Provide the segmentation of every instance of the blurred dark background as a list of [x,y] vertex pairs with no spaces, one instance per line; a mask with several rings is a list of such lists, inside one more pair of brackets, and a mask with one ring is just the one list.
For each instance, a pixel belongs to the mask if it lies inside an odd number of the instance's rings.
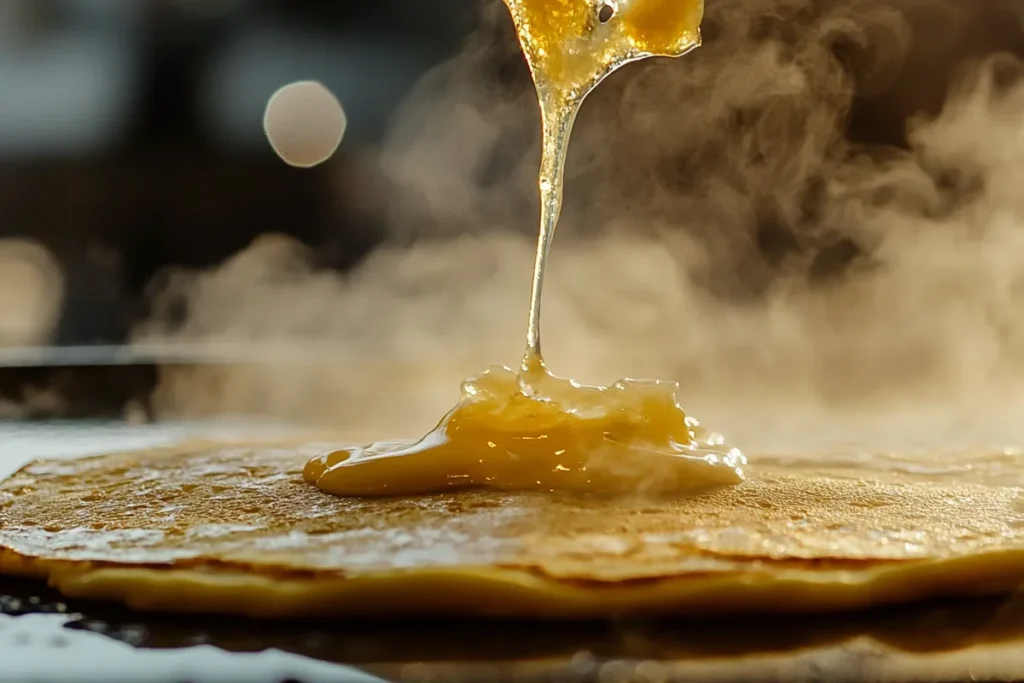
[[[286,232],[313,246],[323,266],[345,268],[360,259],[381,238],[381,227],[358,201],[358,184],[374,173],[373,150],[403,95],[427,69],[455,52],[478,20],[479,0],[445,0],[434,3],[382,0],[362,2],[295,0],[0,0],[0,238],[19,237],[41,241],[55,256],[65,275],[63,304],[51,343],[58,345],[118,343],[145,312],[145,285],[168,264],[196,267],[217,263],[269,230]],[[852,134],[869,140],[899,142],[908,115],[940,106],[952,69],[966,56],[1007,49],[1024,53],[1020,22],[1007,19],[1007,0],[950,1],[958,13],[943,20],[922,13],[918,30],[935,41],[917,40],[905,73],[887,92],[866,94],[851,117]],[[281,85],[302,78],[320,79],[341,98],[350,120],[345,142],[331,163],[300,172],[281,163],[264,139],[260,121],[268,96]]]
[[[75,345],[120,342],[143,311],[145,285],[166,265],[198,266],[216,264],[266,231],[287,232],[315,247],[324,265],[345,268],[375,244],[379,230],[364,213],[347,204],[346,178],[374,172],[370,150],[380,140],[391,112],[423,72],[456,50],[473,23],[475,3],[466,0],[429,3],[387,0],[360,3],[289,0],[0,0],[0,238],[31,238],[44,244],[58,259],[65,275],[64,302],[52,344]],[[290,169],[271,151],[261,128],[267,97],[281,86],[298,79],[319,79],[340,97],[350,121],[344,146],[332,162],[311,170]]]
[[[11,237],[45,245],[63,274],[62,304],[42,344],[57,346],[119,344],[146,314],[146,288],[167,266],[201,267],[217,264],[265,232],[285,232],[313,247],[319,266],[344,270],[356,263],[384,238],[381,221],[362,201],[361,189],[376,178],[375,150],[391,116],[407,92],[428,69],[456,52],[479,22],[480,8],[501,0],[443,0],[433,3],[387,0],[364,2],[296,0],[0,0],[0,266]],[[965,59],[1004,50],[1024,55],[1018,0],[949,0],[950,12],[908,12],[916,31],[911,55],[900,75],[884,92],[861,93],[849,118],[851,138],[902,145],[907,117],[939,109],[956,67]],[[339,152],[330,162],[310,170],[296,170],[282,163],[266,142],[261,123],[266,100],[278,87],[299,79],[320,79],[341,99],[349,118],[349,128]],[[840,268],[856,255],[857,245],[841,242],[821,259],[823,270]],[[765,227],[764,257],[787,247],[785,232]],[[0,335],[0,347],[24,345],[15,337]],[[524,78],[525,68],[520,61],[511,78]],[[0,277],[0,304],[4,304],[4,282]],[[79,369],[67,382],[87,376]],[[0,375],[0,395],[8,379]]]

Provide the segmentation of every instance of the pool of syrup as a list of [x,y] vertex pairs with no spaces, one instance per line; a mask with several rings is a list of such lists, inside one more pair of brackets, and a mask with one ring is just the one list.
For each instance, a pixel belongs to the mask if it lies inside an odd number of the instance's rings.
[[457,488],[486,487],[504,490],[531,490],[663,495],[694,492],[738,483],[744,479],[745,456],[685,413],[678,400],[679,386],[672,382],[623,380],[609,387],[588,387],[549,375],[541,366],[528,373],[495,367],[464,383],[460,402],[427,437],[414,442],[386,442],[324,454],[310,461],[303,472],[305,480],[337,495],[400,495]]

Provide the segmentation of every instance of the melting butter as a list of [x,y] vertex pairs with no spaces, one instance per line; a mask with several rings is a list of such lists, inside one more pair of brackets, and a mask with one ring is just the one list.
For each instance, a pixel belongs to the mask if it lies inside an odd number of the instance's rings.
[[564,165],[573,124],[584,99],[609,74],[628,63],[652,56],[677,57],[699,46],[704,0],[506,0],[536,87],[542,117],[542,157],[539,177],[541,220],[533,278],[526,353],[519,371],[496,367],[463,384],[461,401],[430,434],[418,442],[388,442],[321,455],[306,464],[304,479],[335,495],[387,495],[423,493],[454,488],[487,487],[508,490],[549,490],[620,493],[685,493],[742,482],[746,460],[740,451],[727,447],[719,436],[704,432],[696,420],[686,415],[677,399],[677,383],[623,380],[610,387],[588,387],[552,376],[545,367],[541,350],[540,323],[542,293],[548,256],[561,210]]

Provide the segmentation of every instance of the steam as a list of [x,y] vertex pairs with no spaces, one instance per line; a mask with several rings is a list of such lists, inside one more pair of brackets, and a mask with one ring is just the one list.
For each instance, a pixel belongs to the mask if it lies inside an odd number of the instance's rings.
[[[855,143],[843,135],[854,94],[889,88],[909,49],[913,35],[905,13],[876,0],[830,4],[799,0],[718,0],[709,3],[704,48],[680,60],[649,61],[626,68],[607,81],[586,104],[571,146],[565,205],[544,304],[544,350],[554,371],[588,382],[610,382],[623,375],[678,379],[697,405],[871,405],[928,401],[965,405],[1016,392],[1024,369],[1024,81],[1018,61],[1004,54],[965,66],[939,116],[913,120],[908,150]],[[216,271],[177,274],[157,296],[157,315],[138,331],[138,340],[318,344],[319,360],[271,366],[181,370],[166,377],[156,402],[168,414],[255,410],[399,436],[425,429],[454,403],[458,381],[492,363],[515,364],[522,351],[537,211],[538,124],[534,94],[503,7],[495,0],[484,26],[461,54],[426,77],[398,118],[380,159],[392,182],[388,220],[398,246],[384,247],[346,277],[314,270],[302,248],[284,238],[264,237]],[[921,0],[917,8],[955,13],[946,2]],[[172,319],[183,303],[189,312],[183,323]]]

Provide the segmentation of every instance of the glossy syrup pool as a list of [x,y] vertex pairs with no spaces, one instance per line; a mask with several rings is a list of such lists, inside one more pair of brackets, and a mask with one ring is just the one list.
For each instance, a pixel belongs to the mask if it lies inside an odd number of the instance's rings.
[[743,482],[746,457],[685,413],[678,400],[679,386],[673,382],[623,380],[609,387],[589,387],[551,376],[542,365],[529,375],[498,366],[463,384],[459,405],[427,436],[415,442],[386,442],[328,453],[312,459],[303,471],[305,480],[332,494],[344,496],[404,495],[472,487],[477,488],[653,495],[691,494]]

